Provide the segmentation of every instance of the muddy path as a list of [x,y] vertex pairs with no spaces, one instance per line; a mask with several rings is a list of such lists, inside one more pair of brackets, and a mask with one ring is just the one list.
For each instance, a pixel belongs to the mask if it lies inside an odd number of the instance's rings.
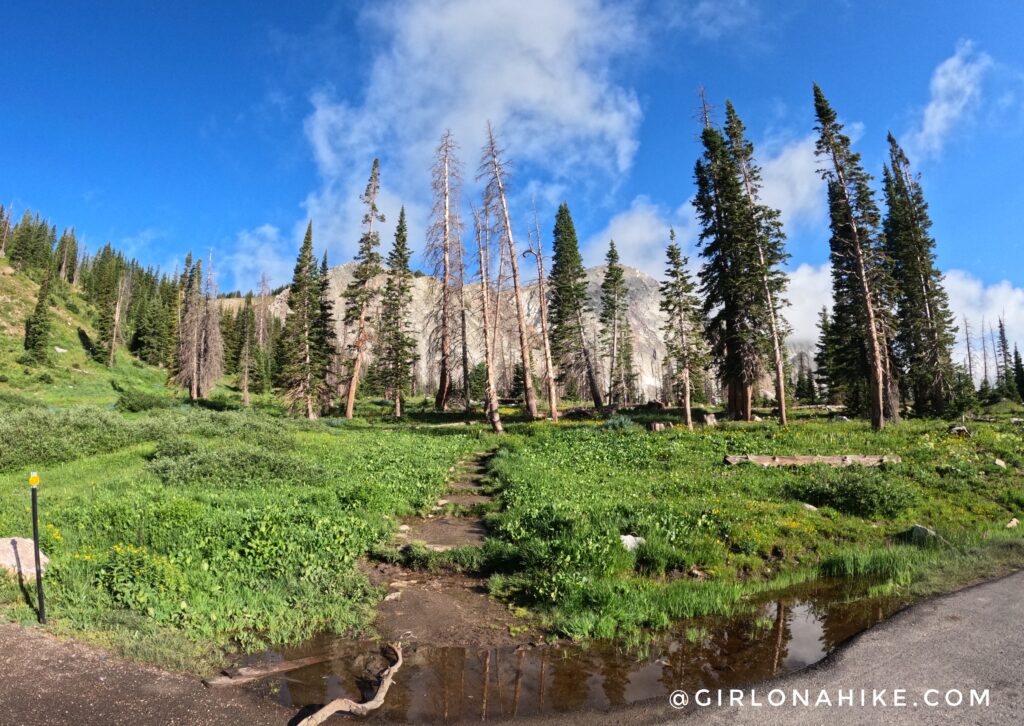
[[[387,594],[378,607],[374,628],[384,641],[401,641],[412,650],[419,646],[476,646],[499,647],[529,644],[540,636],[523,617],[519,617],[507,606],[488,596],[485,578],[448,571],[431,572],[388,563],[370,561],[361,566],[374,584],[387,589]],[[487,479],[488,462],[495,453],[491,450],[464,460],[454,467],[445,491],[425,516],[404,519],[395,538],[395,547],[420,546],[432,552],[442,552],[458,548],[483,546],[487,533],[482,514],[493,499]]]

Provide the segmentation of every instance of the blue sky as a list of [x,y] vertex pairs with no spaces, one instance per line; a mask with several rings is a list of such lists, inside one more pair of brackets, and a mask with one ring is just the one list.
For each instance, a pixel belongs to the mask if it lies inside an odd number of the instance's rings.
[[906,144],[923,179],[955,308],[973,319],[1006,313],[1012,334],[1024,340],[1023,248],[1018,220],[1024,193],[1015,173],[1024,160],[1024,51],[1015,32],[1024,26],[1024,5],[1016,2],[821,2],[562,0],[503,3],[468,0],[369,3],[103,2],[17,3],[7,8],[0,50],[0,203],[39,211],[62,227],[73,225],[92,250],[109,240],[153,265],[171,266],[189,250],[215,253],[222,288],[250,287],[265,269],[277,284],[287,280],[305,219],[313,218],[318,248],[327,248],[335,264],[348,260],[358,237],[358,199],[374,155],[381,158],[385,211],[394,222],[400,203],[408,207],[415,244],[420,245],[429,210],[429,157],[443,128],[451,126],[463,148],[467,200],[476,196],[475,172],[486,119],[494,121],[514,169],[513,221],[522,237],[534,197],[548,236],[555,206],[564,197],[572,208],[588,261],[598,262],[609,237],[614,236],[627,263],[657,274],[669,223],[686,243],[693,239],[692,170],[697,154],[696,88],[703,85],[715,106],[731,98],[748,127],[766,171],[766,197],[784,211],[793,257],[790,319],[799,337],[810,337],[814,310],[828,298],[827,227],[813,153],[811,83],[818,81],[852,132],[871,172],[880,173],[889,129]]

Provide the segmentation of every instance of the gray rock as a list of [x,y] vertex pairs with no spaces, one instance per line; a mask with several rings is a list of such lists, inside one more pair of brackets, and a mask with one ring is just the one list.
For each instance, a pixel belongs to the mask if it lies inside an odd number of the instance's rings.
[[702,418],[702,422],[704,426],[709,427],[717,427],[717,420],[715,414],[711,413],[705,413]]
[[961,425],[954,425],[948,428],[948,434],[962,438],[971,438],[971,433],[965,426]]
[[937,536],[934,530],[919,524],[915,524],[908,530],[901,534],[901,538],[912,543],[918,544],[933,539]]
[[[0,540],[0,569],[5,571],[16,577],[20,575],[25,580],[35,580],[36,576],[33,541],[31,539],[14,537],[5,537]],[[45,571],[49,561],[47,556],[41,552],[40,557],[41,568]]]
[[818,509],[817,507],[811,504],[807,503],[803,503],[803,507],[809,511],[817,511]]
[[835,415],[832,419],[833,422],[849,422],[850,420],[849,418],[843,415]]

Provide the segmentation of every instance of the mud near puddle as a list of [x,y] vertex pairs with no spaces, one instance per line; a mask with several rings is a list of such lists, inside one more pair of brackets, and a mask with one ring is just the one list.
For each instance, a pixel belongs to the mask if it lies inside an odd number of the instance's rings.
[[[666,699],[672,691],[740,687],[804,668],[820,660],[846,640],[884,620],[908,604],[907,600],[891,597],[864,598],[865,588],[846,581],[816,581],[777,592],[760,599],[753,613],[728,618],[710,617],[681,621],[673,629],[657,636],[642,652],[613,643],[597,642],[587,645],[545,645],[495,648],[436,646],[415,643],[405,646],[405,661],[382,708],[367,718],[377,721],[456,722],[468,720],[495,720],[612,708],[655,699]],[[380,643],[321,636],[303,645],[273,653],[274,658],[294,659],[324,652],[331,660],[257,684],[256,689],[297,710],[342,696],[365,701],[376,689],[375,673],[387,665],[380,653]]]

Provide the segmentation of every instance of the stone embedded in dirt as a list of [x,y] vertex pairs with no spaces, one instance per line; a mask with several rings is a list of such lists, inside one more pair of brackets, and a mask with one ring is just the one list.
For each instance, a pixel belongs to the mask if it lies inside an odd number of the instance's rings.
[[1015,528],[1019,526],[1019,521],[1017,518],[1013,518],[1007,523],[1006,528],[1010,529]]
[[913,543],[920,543],[936,537],[935,531],[925,526],[919,524],[915,524],[908,530],[901,535],[901,537]]
[[811,504],[807,503],[803,503],[803,507],[809,511],[817,511],[818,509],[817,507]]
[[627,551],[634,551],[641,545],[645,543],[645,539],[642,537],[631,535],[620,535],[620,540]]
[[1007,466],[1006,462],[1001,459],[997,458],[994,460],[994,464],[999,467],[1004,469],[1008,467]]
[[385,602],[393,601],[401,598],[402,592],[401,590],[393,592],[386,595],[384,599]]
[[389,587],[398,589],[417,584],[417,580],[398,580],[389,583]]
[[437,503],[437,506],[442,507],[448,504],[450,500],[444,499],[439,499]]
[[969,430],[964,426],[962,425],[952,425],[948,430],[948,434],[962,438],[970,438],[971,434]]
[[407,524],[400,524],[398,528],[399,533],[400,532],[406,532],[410,530],[410,526]]
[[[35,579],[36,575],[33,543],[32,539],[13,537],[0,538],[0,568],[16,577],[20,575],[24,579]],[[48,564],[48,557],[41,552],[40,557],[41,568],[45,570]]]

